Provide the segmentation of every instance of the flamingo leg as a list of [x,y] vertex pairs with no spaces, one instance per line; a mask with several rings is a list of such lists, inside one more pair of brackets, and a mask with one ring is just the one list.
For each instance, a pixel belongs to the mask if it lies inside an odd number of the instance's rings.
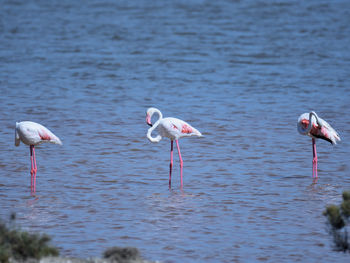
[[33,147],[35,146],[31,145],[30,146],[30,151],[31,167],[31,171],[30,169],[31,177],[31,192],[33,192],[33,186],[34,172],[34,168],[33,153]]
[[171,144],[170,159],[170,163],[169,178],[169,190],[171,187],[171,176],[172,172],[173,160],[173,140],[171,140]]
[[33,189],[35,194],[36,188],[36,180],[37,168],[36,159],[35,152],[35,148],[33,145],[33,152],[34,168],[34,181],[33,179],[34,183],[34,187]]
[[315,138],[312,138],[313,154],[313,177],[317,178],[318,177],[317,172],[317,158],[316,143]]
[[182,159],[179,145],[178,140],[176,140],[177,148],[179,156],[180,162],[180,166],[181,182],[181,189],[183,186],[183,161]]

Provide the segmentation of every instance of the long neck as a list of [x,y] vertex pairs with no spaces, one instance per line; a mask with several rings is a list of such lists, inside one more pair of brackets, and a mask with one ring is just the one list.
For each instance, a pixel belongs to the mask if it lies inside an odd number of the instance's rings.
[[321,126],[320,122],[317,115],[314,111],[311,111],[309,114],[309,123],[308,127],[306,131],[306,133],[309,133],[311,130],[313,125],[312,116],[314,116],[318,125]]
[[159,117],[158,119],[150,129],[149,127],[147,134],[147,138],[152,142],[158,142],[163,138],[159,135],[155,136],[157,137],[152,137],[151,133],[156,129],[160,122],[162,118],[162,113],[158,110],[156,110],[151,114],[150,119],[154,113],[157,113]]
[[16,122],[15,135],[15,146],[19,146],[20,144],[20,137],[18,132],[19,124],[20,123]]

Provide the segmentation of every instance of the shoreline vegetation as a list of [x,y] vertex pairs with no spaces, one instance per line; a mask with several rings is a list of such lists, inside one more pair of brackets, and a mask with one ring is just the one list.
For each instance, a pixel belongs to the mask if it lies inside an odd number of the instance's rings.
[[103,254],[103,258],[89,258],[85,259],[69,257],[59,257],[59,250],[50,244],[51,238],[45,234],[28,233],[17,228],[15,222],[16,216],[15,214],[11,214],[9,223],[0,222],[0,263],[17,263],[21,262],[34,263],[38,262],[43,263],[154,263],[160,261],[149,261],[142,258],[137,248],[129,247],[113,247],[106,250]]
[[350,242],[348,235],[348,231],[350,227],[350,191],[345,191],[342,195],[343,201],[339,206],[335,205],[331,205],[327,206],[325,211],[324,211],[323,215],[327,217],[327,224],[329,233],[333,236],[334,247],[336,251],[350,252]]

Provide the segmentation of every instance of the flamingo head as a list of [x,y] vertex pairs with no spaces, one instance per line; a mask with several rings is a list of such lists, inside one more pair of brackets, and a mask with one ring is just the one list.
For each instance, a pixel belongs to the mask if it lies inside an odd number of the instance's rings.
[[157,113],[158,114],[160,119],[162,118],[162,114],[161,113],[157,108],[151,107],[147,109],[146,116],[146,123],[150,126],[152,127],[153,125],[151,121],[151,119],[154,113]]
[[146,116],[146,123],[150,126],[152,127],[153,125],[151,122],[151,117],[148,113]]
[[302,119],[300,123],[301,123],[301,126],[304,127],[302,128],[306,130],[309,124],[309,120],[305,119]]

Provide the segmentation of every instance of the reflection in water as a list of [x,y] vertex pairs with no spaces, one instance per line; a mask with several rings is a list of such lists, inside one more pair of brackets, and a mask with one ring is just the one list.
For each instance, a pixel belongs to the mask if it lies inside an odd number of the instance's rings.
[[38,196],[35,196],[35,198],[27,201],[27,207],[30,207],[34,206],[39,198]]

